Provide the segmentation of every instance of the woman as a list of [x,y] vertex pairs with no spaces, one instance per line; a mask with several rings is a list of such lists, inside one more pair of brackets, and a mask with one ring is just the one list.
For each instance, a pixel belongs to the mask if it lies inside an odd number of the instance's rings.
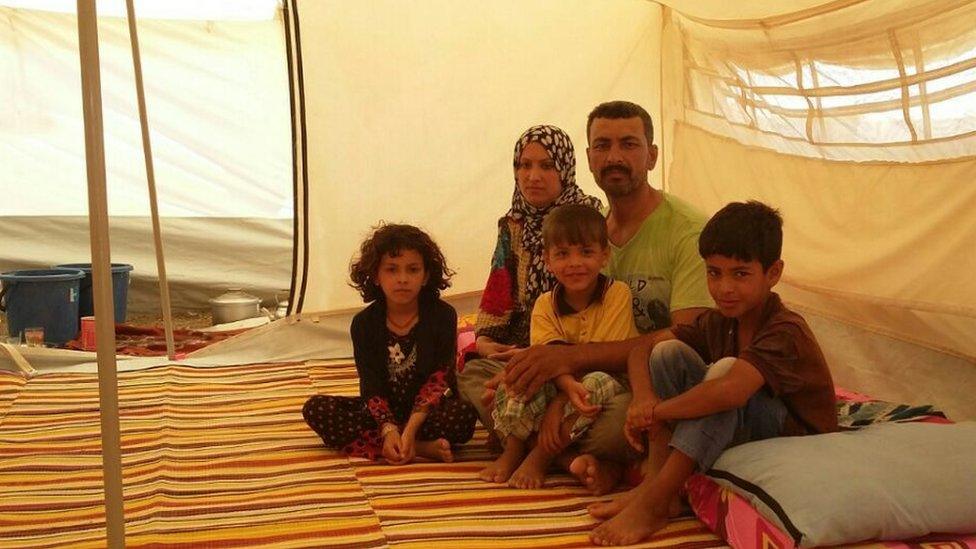
[[543,218],[555,206],[566,204],[584,204],[596,208],[602,207],[599,199],[584,194],[575,183],[575,157],[572,142],[567,134],[555,126],[541,125],[527,129],[515,144],[513,163],[515,182],[511,208],[498,222],[498,237],[487,284],[483,294],[475,329],[477,358],[466,363],[458,378],[459,389],[464,397],[476,407],[482,422],[492,433],[490,401],[494,391],[485,389],[485,383],[503,369],[504,362],[528,345],[530,316],[536,298],[554,286],[554,279],[544,266],[541,230]]

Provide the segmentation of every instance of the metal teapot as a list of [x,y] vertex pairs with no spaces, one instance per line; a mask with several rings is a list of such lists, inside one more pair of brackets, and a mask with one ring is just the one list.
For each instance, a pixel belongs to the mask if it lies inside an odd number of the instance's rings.
[[[272,321],[284,318],[288,315],[289,300],[281,298],[279,293],[275,293],[275,309],[273,310],[263,307],[261,308],[261,312]],[[290,292],[289,288],[280,291],[287,297]]]

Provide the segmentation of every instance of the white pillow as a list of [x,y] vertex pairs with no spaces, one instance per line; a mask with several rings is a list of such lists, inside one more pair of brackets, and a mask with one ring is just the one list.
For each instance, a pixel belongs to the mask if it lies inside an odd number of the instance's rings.
[[913,538],[934,532],[968,534],[976,533],[976,421],[953,424],[909,423],[878,424],[860,430],[812,436],[775,438],[741,445],[725,451],[708,474],[718,482],[746,498],[762,515],[794,538],[801,547],[846,544],[869,540],[892,540]]

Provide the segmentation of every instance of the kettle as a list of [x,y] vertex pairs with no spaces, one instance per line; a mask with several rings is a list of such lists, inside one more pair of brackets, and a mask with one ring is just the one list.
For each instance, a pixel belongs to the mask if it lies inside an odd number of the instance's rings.
[[[289,303],[288,299],[281,300],[280,294],[276,293],[275,298],[276,305],[274,310],[264,307],[260,308],[261,313],[269,318],[270,321],[274,321],[288,316],[288,311]],[[290,290],[286,289],[282,291],[286,297],[289,295]]]
[[242,288],[227,288],[227,292],[209,300],[212,310],[213,324],[221,324],[261,316],[259,308],[260,302],[259,298],[244,292]]

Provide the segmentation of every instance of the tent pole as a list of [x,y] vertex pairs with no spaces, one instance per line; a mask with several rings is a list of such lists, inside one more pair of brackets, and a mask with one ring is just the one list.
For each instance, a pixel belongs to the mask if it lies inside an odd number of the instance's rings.
[[126,0],[127,16],[134,70],[145,161],[155,249],[160,292],[161,306],[163,318],[168,360],[176,360],[174,344],[173,326],[171,310],[171,303],[164,259],[153,163],[141,63],[135,13],[132,0]]
[[95,315],[101,428],[107,540],[107,547],[114,548],[124,547],[124,520],[118,394],[115,349],[114,312],[111,272],[101,98],[96,8],[94,0],[77,0],[77,7],[84,120],[93,285],[93,298]]

